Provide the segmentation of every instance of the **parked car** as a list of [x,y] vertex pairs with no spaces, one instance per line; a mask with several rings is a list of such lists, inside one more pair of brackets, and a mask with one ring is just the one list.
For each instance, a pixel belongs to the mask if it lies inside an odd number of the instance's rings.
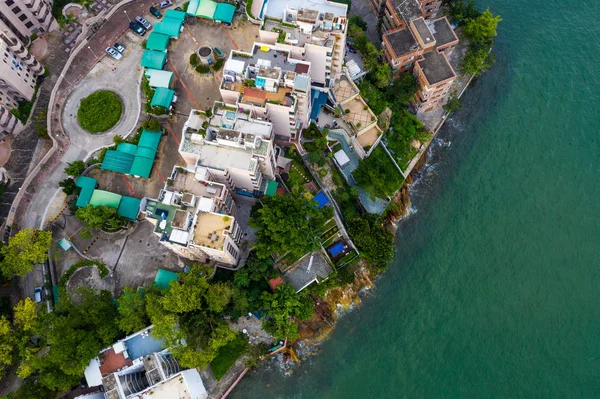
[[107,47],[105,51],[112,57],[117,60],[121,60],[122,56],[120,53],[111,47]]
[[151,6],[149,10],[152,15],[158,19],[161,19],[163,16],[159,10],[156,7],[152,6]]
[[43,298],[43,294],[42,287],[36,287],[34,290],[34,298],[35,302],[39,303],[42,302]]
[[143,26],[147,31],[152,29],[152,25],[150,23],[140,16],[136,16],[135,18],[136,22]]
[[218,59],[219,58],[224,58],[225,56],[225,55],[222,50],[218,47],[214,46],[213,49],[214,52]]
[[163,0],[165,1],[161,1],[159,6],[160,6],[161,10],[162,9],[172,6],[173,4],[171,0]]
[[123,53],[125,50],[124,46],[119,43],[115,43],[113,46],[119,53]]
[[145,35],[146,31],[146,30],[143,26],[136,22],[130,22],[129,24],[129,28],[141,36]]

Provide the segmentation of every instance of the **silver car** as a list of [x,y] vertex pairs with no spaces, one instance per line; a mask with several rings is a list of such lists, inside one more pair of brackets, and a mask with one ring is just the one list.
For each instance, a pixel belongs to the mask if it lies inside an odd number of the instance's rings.
[[120,60],[122,59],[122,55],[119,52],[114,49],[110,47],[107,47],[105,51],[116,60]]
[[136,16],[135,18],[136,22],[137,22],[141,25],[147,30],[148,30],[152,29],[152,25],[150,23],[140,16]]

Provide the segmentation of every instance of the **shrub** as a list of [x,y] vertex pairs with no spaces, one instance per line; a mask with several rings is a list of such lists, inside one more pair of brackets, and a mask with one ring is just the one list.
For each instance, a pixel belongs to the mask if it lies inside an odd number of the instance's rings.
[[203,64],[200,64],[195,68],[196,72],[203,74],[209,73],[210,71],[210,67]]
[[105,132],[117,124],[121,117],[122,111],[122,102],[118,95],[113,92],[105,90],[100,90],[81,100],[80,106],[77,115],[77,120],[81,127],[90,133],[96,133]]
[[63,189],[63,192],[67,195],[77,194],[78,189],[75,184],[75,182],[72,178],[68,178],[59,182],[59,186]]
[[198,63],[198,56],[196,52],[193,52],[190,56],[190,65],[195,68],[197,67]]
[[213,65],[212,64],[212,68],[214,71],[218,71],[223,67],[224,63],[224,60],[222,59],[217,59]]
[[157,131],[162,130],[162,126],[159,120],[158,120],[154,118],[149,118],[141,125],[142,129],[145,129],[153,131]]

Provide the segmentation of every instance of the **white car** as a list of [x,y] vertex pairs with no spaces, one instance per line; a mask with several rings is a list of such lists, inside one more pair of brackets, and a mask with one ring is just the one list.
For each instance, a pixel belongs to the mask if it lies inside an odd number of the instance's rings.
[[141,25],[147,30],[148,30],[152,29],[152,25],[150,23],[140,16],[136,16],[135,18],[136,22],[137,22]]
[[116,60],[120,60],[122,59],[122,55],[119,52],[114,49],[110,47],[107,47],[105,51]]

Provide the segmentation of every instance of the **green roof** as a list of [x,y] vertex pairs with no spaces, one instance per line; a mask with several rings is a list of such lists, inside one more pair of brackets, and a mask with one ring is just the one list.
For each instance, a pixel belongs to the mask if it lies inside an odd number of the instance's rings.
[[174,38],[178,38],[183,22],[182,20],[174,18],[164,18],[162,21],[154,25],[154,29],[153,32],[163,34]]
[[154,162],[154,158],[148,158],[141,156],[136,156],[133,161],[133,163],[129,172],[132,175],[141,177],[145,178],[149,178],[152,168]]
[[270,196],[275,196],[278,185],[278,183],[277,182],[272,180],[268,180],[267,185],[265,192],[265,195]]
[[174,75],[173,72],[163,70],[151,69],[147,68],[145,72],[146,77],[149,79],[149,85],[152,87],[158,87],[169,88]]
[[225,3],[218,3],[215,10],[213,18],[214,20],[222,22],[231,23],[233,19],[235,12],[235,6],[231,4]]
[[90,204],[95,207],[102,206],[106,206],[111,207],[116,209],[118,208],[122,198],[122,196],[118,194],[102,190],[95,190],[90,201]]
[[155,50],[160,52],[164,52],[167,47],[169,42],[170,36],[154,32],[151,32],[147,39],[146,48],[148,50]]
[[118,144],[116,151],[126,153],[128,154],[135,155],[136,150],[137,146],[133,144],[125,142]]
[[143,147],[152,149],[157,150],[161,139],[162,133],[161,131],[155,131],[143,130],[138,143],[138,147]]
[[205,18],[210,19],[212,20],[217,6],[217,3],[211,0],[201,0],[198,8],[196,12],[196,16]]
[[81,188],[76,204],[77,207],[86,207],[89,203],[97,184],[97,180],[86,176],[79,176],[76,180],[76,186]]
[[154,286],[160,289],[167,289],[172,281],[178,281],[178,274],[174,272],[162,269],[159,269],[155,277],[154,282]]
[[184,21],[186,17],[186,13],[185,12],[172,9],[168,9],[166,12],[165,17],[168,18],[178,19],[179,20]]
[[133,164],[134,155],[129,153],[112,150],[107,150],[105,156],[101,165],[101,169],[115,172],[120,173],[128,174],[131,168],[132,162]]
[[186,13],[189,15],[195,16],[200,2],[200,0],[190,0],[190,1],[187,8]]
[[168,109],[169,108],[175,94],[175,91],[165,88],[160,87],[156,89],[154,95],[151,102],[151,106],[153,107],[157,106],[161,106]]
[[166,61],[166,53],[158,51],[149,50],[145,50],[142,57],[141,62],[141,66],[154,69],[162,69]]
[[150,148],[144,147],[138,147],[135,156],[138,157],[142,157],[154,160],[156,154],[156,150]]
[[139,212],[141,201],[140,199],[135,198],[127,196],[123,196],[119,205],[117,213],[121,216],[131,220],[136,220]]

